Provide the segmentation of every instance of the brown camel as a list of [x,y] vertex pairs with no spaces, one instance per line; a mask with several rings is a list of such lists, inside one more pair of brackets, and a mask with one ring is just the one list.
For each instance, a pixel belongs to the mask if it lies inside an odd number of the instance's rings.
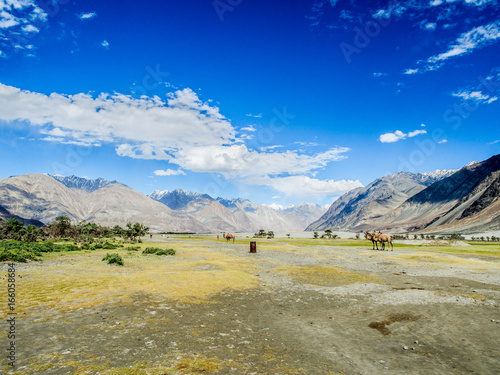
[[367,240],[371,240],[373,245],[372,249],[375,250],[375,246],[378,251],[378,245],[377,241],[379,240],[375,240],[375,233],[371,234],[370,233],[365,231],[364,233],[365,237]]
[[224,239],[225,237],[228,243],[232,238],[234,244],[235,239],[235,236],[232,234],[228,233],[227,235],[224,235]]
[[[378,241],[381,242],[381,250],[385,251],[385,243],[387,242],[391,247],[391,251],[393,251],[393,247],[392,238],[390,235],[381,233],[382,232],[378,232],[378,233],[376,236]],[[387,251],[389,251],[388,249]]]

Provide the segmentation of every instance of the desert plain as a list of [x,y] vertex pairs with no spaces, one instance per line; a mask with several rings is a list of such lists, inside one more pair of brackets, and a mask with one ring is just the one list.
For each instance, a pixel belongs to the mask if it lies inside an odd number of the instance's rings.
[[[496,243],[396,243],[393,251],[372,250],[372,243],[365,240],[294,238],[256,239],[241,236],[233,243],[211,236],[156,236],[144,239],[138,251],[127,251],[128,245],[115,250],[76,251],[44,254],[42,262],[16,263],[16,367],[9,366],[6,358],[2,358],[0,372],[9,374],[397,374],[500,374],[500,245]],[[151,245],[177,250],[174,256],[144,255],[141,250]],[[1,346],[8,348],[8,310],[2,307]],[[107,253],[117,253],[125,260],[122,267],[100,261]],[[6,286],[8,266],[6,261],[2,266],[1,282]],[[256,241],[257,253],[249,253],[250,241]],[[8,305],[5,291],[3,305]]]

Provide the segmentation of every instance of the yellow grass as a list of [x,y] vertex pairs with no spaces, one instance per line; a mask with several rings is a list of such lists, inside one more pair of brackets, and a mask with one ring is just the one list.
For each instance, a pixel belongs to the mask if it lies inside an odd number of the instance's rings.
[[18,279],[18,303],[15,310],[19,313],[33,314],[35,308],[51,309],[65,311],[86,308],[113,301],[130,301],[136,293],[152,294],[172,301],[200,303],[208,300],[211,295],[226,290],[242,290],[254,288],[259,285],[258,278],[252,275],[257,269],[250,260],[238,259],[219,253],[202,249],[189,249],[183,245],[184,251],[174,256],[143,255],[139,252],[118,251],[124,259],[125,266],[110,265],[100,260],[106,253],[115,251],[97,251],[85,254],[75,254],[45,259],[43,263],[32,263],[29,270],[21,272],[22,278]]
[[304,283],[323,286],[337,286],[359,282],[366,283],[377,283],[381,280],[377,277],[359,273],[351,272],[339,267],[331,266],[311,265],[313,266],[287,266],[277,267],[275,270],[280,273],[286,274],[291,277],[291,278]]
[[412,263],[416,265],[426,264],[431,267],[441,268],[442,267],[448,267],[451,265],[455,265],[472,266],[477,269],[490,269],[495,268],[500,271],[500,264],[496,263],[473,259],[460,257],[441,253],[433,252],[420,251],[408,253],[391,255],[387,258],[392,260],[408,262],[410,267]]

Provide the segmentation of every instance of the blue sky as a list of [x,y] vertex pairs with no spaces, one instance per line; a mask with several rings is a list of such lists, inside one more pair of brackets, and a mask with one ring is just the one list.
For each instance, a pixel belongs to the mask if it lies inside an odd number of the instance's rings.
[[350,189],[367,184],[381,176],[400,171],[423,172],[460,167],[473,160],[483,160],[500,152],[500,16],[500,5],[494,0],[367,1],[256,1],[241,0],[136,2],[0,0],[0,178],[29,173],[47,173],[117,180],[147,194],[154,190],[186,189],[215,196],[248,198],[258,203],[290,204],[308,201],[326,205]]

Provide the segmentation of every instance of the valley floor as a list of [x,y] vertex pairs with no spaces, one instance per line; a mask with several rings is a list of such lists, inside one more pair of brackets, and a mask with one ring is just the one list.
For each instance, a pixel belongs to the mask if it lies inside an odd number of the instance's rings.
[[[373,251],[368,241],[293,239],[257,240],[257,253],[249,253],[249,239],[238,240],[233,244],[207,237],[163,237],[156,235],[141,248],[154,245],[177,250],[176,256],[143,255],[140,251],[115,250],[125,259],[123,268],[100,262],[106,251],[89,251],[45,254],[43,262],[16,263],[16,368],[9,367],[3,354],[0,372],[11,374],[212,374],[500,374],[500,245],[452,247],[431,247],[399,244],[391,251]],[[0,337],[1,349],[7,349],[7,311],[4,307]],[[7,263],[2,263],[2,290],[6,291]]]

